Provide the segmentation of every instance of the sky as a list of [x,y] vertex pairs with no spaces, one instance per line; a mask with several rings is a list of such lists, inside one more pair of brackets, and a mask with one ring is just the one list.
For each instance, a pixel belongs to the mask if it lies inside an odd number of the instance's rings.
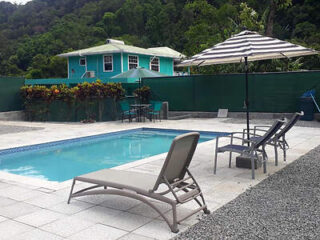
[[21,4],[26,4],[24,3],[28,2],[32,0],[0,0],[0,2],[3,1],[14,3]]

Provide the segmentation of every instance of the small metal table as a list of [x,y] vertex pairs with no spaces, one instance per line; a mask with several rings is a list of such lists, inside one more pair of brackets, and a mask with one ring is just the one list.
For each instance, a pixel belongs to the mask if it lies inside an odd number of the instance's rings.
[[142,117],[144,110],[148,108],[148,107],[152,105],[150,104],[134,104],[130,105],[130,107],[137,110],[137,122],[142,122],[142,119],[145,121],[145,118],[143,118]]

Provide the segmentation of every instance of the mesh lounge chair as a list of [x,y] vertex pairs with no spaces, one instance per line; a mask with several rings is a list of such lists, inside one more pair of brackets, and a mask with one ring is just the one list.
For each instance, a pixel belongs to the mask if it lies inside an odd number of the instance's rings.
[[149,117],[150,121],[155,121],[156,118],[160,120],[158,121],[161,121],[161,116],[162,102],[152,101],[151,104],[152,106],[151,111],[148,112]]
[[[214,163],[214,174],[216,174],[217,158],[217,154],[223,152],[230,152],[229,157],[229,167],[231,167],[232,152],[239,153],[244,156],[251,158],[252,179],[256,178],[255,177],[255,162],[254,164],[255,158],[258,162],[259,158],[258,153],[262,154],[262,159],[263,163],[264,173],[266,173],[266,165],[267,155],[265,151],[265,146],[266,142],[270,140],[276,133],[281,127],[285,122],[282,120],[277,120],[266,132],[258,141],[253,141],[249,140],[249,147],[242,144],[238,145],[234,144],[233,140],[236,139],[243,141],[244,139],[241,137],[234,136],[238,134],[243,134],[243,132],[234,132],[229,135],[225,136],[218,136],[216,139],[216,147]],[[231,139],[230,144],[220,147],[218,147],[219,138],[228,137]]]
[[[105,169],[75,177],[73,181],[69,198],[67,203],[70,203],[71,198],[88,195],[105,194],[110,194],[128,197],[139,200],[148,205],[160,214],[170,227],[171,231],[175,233],[179,231],[176,225],[188,217],[202,210],[207,214],[210,213],[206,205],[200,188],[196,181],[190,172],[188,168],[191,161],[199,139],[199,133],[188,133],[176,137],[173,141],[162,168],[158,176],[133,172],[110,169]],[[178,220],[176,210],[176,206],[194,200],[200,206],[193,211],[189,215]],[[169,220],[149,199],[154,199],[171,205],[173,217],[172,224]],[[73,193],[73,189],[76,181],[96,184],[92,186]],[[163,184],[166,190],[158,190],[159,186]],[[170,193],[171,196],[164,196]],[[103,189],[96,190],[99,187]]]
[[132,118],[136,117],[136,112],[130,109],[130,106],[128,102],[124,101],[122,101],[121,103],[120,101],[121,115],[122,123],[125,118],[128,118],[130,123],[132,120]]
[[[297,113],[294,113],[290,120],[285,124],[283,128],[281,128],[279,132],[275,134],[273,138],[266,142],[266,145],[269,145],[274,147],[275,155],[275,164],[277,167],[278,163],[278,147],[283,150],[283,157],[285,162],[286,160],[286,151],[289,147],[285,137],[286,133],[292,128],[304,113],[303,112]],[[257,134],[257,132],[267,132],[266,128],[271,127],[269,126],[255,126],[253,130],[253,135],[255,135],[249,139],[252,141],[259,141],[262,137]],[[245,135],[247,130],[245,129],[244,128],[243,133]]]

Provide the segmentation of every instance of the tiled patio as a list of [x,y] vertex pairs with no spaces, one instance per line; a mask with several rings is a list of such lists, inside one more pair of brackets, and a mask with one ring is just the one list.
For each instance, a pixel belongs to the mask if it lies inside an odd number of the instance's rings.
[[[116,196],[96,196],[84,197],[72,200],[70,205],[66,204],[71,182],[55,183],[0,172],[0,239],[133,239],[137,240],[158,239],[168,239],[175,236],[158,214],[147,206],[135,200]],[[1,135],[0,144],[1,149],[91,135],[144,126],[149,127],[218,131],[240,131],[245,125],[239,124],[224,123],[222,119],[187,119],[185,120],[165,121],[154,123],[120,123],[68,124],[11,122],[0,122],[0,124],[7,125],[37,127],[44,127],[38,130]],[[256,184],[268,176],[260,169],[256,171],[256,180],[251,180],[250,170],[235,168],[235,160],[231,169],[228,168],[228,154],[221,154],[218,163],[217,175],[213,175],[213,159],[215,144],[215,140],[199,144],[192,162],[191,170],[201,187],[210,210],[213,211],[233,199],[251,186]],[[296,127],[288,134],[287,138],[291,148],[288,152],[288,164],[316,146],[320,144],[320,128]],[[145,172],[157,174],[166,155],[162,154],[153,157],[117,167],[121,169],[127,169],[131,171]],[[269,161],[267,169],[269,175],[287,165],[280,156],[279,166],[275,168],[272,148],[268,148]],[[186,219],[179,227],[181,232],[196,222],[201,215]],[[178,214],[185,214],[195,205],[189,203],[179,209]],[[158,203],[162,210],[170,215],[168,206]],[[79,183],[78,187],[85,186]]]

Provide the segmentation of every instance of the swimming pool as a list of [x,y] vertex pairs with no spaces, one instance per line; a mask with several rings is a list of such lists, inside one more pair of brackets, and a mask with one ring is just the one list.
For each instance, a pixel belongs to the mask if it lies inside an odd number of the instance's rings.
[[[72,178],[79,175],[105,168],[110,168],[141,159],[163,153],[168,151],[172,141],[176,136],[183,133],[190,132],[186,130],[158,129],[150,128],[140,128],[138,129],[128,130],[73,139],[54,142],[9,149],[0,151],[0,170],[10,173],[53,181],[61,182]],[[225,133],[209,132],[200,131],[200,136],[199,143],[214,139],[218,135],[225,135]]]

